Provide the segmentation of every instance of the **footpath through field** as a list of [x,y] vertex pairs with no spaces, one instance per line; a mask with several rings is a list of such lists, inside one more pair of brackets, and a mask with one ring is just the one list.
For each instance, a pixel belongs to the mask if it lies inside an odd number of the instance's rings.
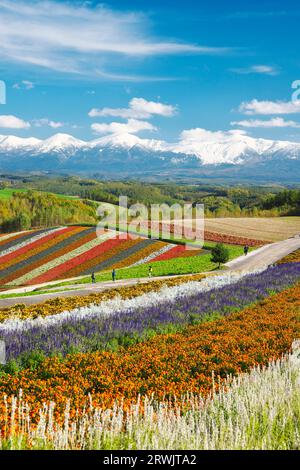
[[[0,308],[14,305],[18,303],[29,305],[40,303],[49,299],[60,297],[85,296],[94,293],[100,292],[112,288],[130,286],[155,280],[161,280],[175,277],[177,276],[163,276],[159,277],[134,279],[124,279],[113,282],[109,281],[92,284],[84,284],[70,285],[61,288],[62,291],[21,297],[0,299]],[[258,249],[251,252],[246,256],[242,256],[226,263],[227,271],[244,271],[258,269],[272,264],[279,260],[290,253],[300,248],[300,235],[278,242],[266,245]],[[202,274],[213,275],[222,274],[221,270]],[[38,286],[30,286],[33,290]],[[189,277],[189,273],[185,276]],[[52,287],[55,287],[54,282]]]

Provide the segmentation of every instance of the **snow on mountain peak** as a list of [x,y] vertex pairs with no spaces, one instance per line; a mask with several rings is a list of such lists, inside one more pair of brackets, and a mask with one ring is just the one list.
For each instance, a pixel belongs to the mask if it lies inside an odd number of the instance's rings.
[[[300,143],[253,138],[247,135],[242,131],[213,132],[202,129],[191,129],[182,133],[179,142],[171,143],[154,139],[144,139],[130,133],[112,134],[87,142],[76,138],[68,134],[58,133],[47,139],[43,140],[0,135],[0,162],[9,160],[9,155],[20,156],[31,159],[33,166],[36,157],[46,158],[45,167],[49,163],[51,170],[51,159],[55,158],[60,162],[65,162],[70,159],[70,164],[74,161],[79,162],[83,159],[86,165],[93,166],[99,155],[106,155],[106,162],[109,163],[109,155],[119,155],[122,150],[126,151],[122,157],[123,162],[129,153],[135,156],[135,161],[151,161],[151,155],[158,156],[162,161],[168,154],[171,163],[176,164],[183,159],[178,154],[185,155],[192,165],[197,164],[197,158],[200,165],[238,164],[244,164],[274,159],[287,161],[292,159],[300,161]],[[42,158],[38,158],[35,164],[38,170]],[[109,153],[104,152],[109,149]]]

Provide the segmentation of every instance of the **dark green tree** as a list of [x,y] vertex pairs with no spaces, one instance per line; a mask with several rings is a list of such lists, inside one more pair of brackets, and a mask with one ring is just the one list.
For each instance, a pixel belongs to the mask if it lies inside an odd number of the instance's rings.
[[211,252],[212,254],[211,261],[214,263],[218,263],[218,268],[220,268],[221,264],[222,262],[222,264],[226,263],[229,259],[229,250],[221,243],[217,243],[213,248]]

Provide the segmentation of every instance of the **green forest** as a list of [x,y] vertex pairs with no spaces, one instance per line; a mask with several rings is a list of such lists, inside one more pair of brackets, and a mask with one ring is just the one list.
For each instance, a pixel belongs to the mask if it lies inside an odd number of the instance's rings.
[[76,177],[59,177],[55,178],[36,176],[32,177],[0,177],[0,225],[3,232],[64,224],[92,224],[97,222],[96,212],[97,202],[104,202],[118,204],[119,196],[128,196],[128,205],[139,202],[148,206],[153,203],[160,204],[165,203],[170,205],[178,203],[204,204],[206,217],[250,217],[300,215],[300,190],[277,187],[230,187],[199,184],[153,183],[145,183],[134,181],[121,182],[117,181],[101,181]]
[[25,192],[15,192],[8,198],[0,199],[0,223],[2,232],[7,232],[23,230],[40,227],[48,227],[69,224],[92,224],[96,222],[95,204],[90,201],[66,199],[55,195],[36,191],[29,190]]

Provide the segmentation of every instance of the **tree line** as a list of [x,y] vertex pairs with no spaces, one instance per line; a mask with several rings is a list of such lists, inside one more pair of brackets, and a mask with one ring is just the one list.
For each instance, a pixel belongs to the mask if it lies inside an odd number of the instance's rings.
[[93,224],[97,222],[97,217],[94,203],[90,201],[67,199],[52,194],[29,190],[25,192],[16,192],[8,199],[0,200],[0,224],[2,232],[8,232],[26,230],[33,228],[72,224]]

